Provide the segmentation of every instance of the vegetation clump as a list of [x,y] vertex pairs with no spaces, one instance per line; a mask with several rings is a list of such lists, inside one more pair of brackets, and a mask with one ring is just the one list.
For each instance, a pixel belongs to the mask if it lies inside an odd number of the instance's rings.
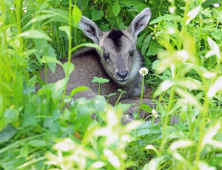
[[[111,1],[89,0],[51,0],[20,0],[8,1],[0,0],[0,7],[0,146],[0,170],[25,169],[87,169],[91,170],[100,169],[153,169],[169,169],[214,170],[222,168],[222,129],[221,125],[222,119],[222,71],[222,55],[221,51],[222,33],[222,2],[217,0],[117,0]],[[152,18],[148,27],[138,36],[137,43],[138,48],[145,57],[145,66],[150,72],[143,77],[145,85],[153,89],[153,101],[157,103],[157,108],[148,108],[143,104],[140,109],[146,110],[153,114],[151,120],[145,122],[137,120],[126,125],[122,125],[120,121],[122,115],[130,106],[118,103],[114,107],[108,104],[104,97],[98,95],[94,100],[79,99],[74,101],[71,97],[80,91],[89,89],[85,87],[74,88],[69,97],[65,95],[66,86],[70,75],[75,66],[70,63],[71,56],[79,47],[86,46],[98,48],[98,46],[87,42],[91,41],[83,35],[78,24],[83,14],[95,22],[103,31],[107,31],[111,28],[126,29],[134,17],[147,6],[152,10]],[[65,78],[55,83],[42,82],[38,72],[44,64],[54,72],[56,64],[61,64],[66,74]],[[68,56],[68,62],[63,64],[58,60]],[[36,92],[35,85],[38,81],[42,88]],[[98,121],[91,119],[93,112],[98,116]],[[94,82],[105,83],[102,79],[95,78]],[[156,117],[161,119],[160,123],[154,124]],[[178,122],[169,121],[174,117],[178,118]]]

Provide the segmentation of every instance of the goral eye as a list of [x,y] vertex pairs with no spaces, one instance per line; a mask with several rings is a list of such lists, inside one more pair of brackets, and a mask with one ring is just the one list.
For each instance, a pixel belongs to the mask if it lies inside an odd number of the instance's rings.
[[104,52],[103,56],[106,61],[109,57],[109,54],[105,54]]
[[134,50],[130,51],[129,55],[132,56],[134,56]]

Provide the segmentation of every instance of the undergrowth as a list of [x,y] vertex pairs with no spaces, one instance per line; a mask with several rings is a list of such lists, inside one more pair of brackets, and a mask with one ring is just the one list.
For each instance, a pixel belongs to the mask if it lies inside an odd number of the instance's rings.
[[[15,169],[91,169],[141,169],[145,170],[170,169],[212,170],[222,168],[222,130],[221,126],[222,100],[222,73],[221,54],[222,30],[221,26],[222,18],[221,0],[137,0],[133,1],[129,0],[102,1],[96,0],[36,0],[0,0],[0,7],[0,145],[0,169],[10,170]],[[84,36],[78,24],[82,14],[93,20],[103,31],[107,31],[111,28],[125,29],[138,12],[147,7],[151,7],[152,13],[151,24],[139,35],[137,45],[139,50],[144,56],[146,60],[145,65],[149,70],[149,74],[145,78],[145,84],[154,88],[153,100],[158,104],[155,111],[161,120],[158,124],[154,123],[156,115],[152,120],[144,122],[136,121],[126,125],[121,125],[120,119],[123,112],[128,109],[128,105],[118,104],[114,107],[108,104],[104,97],[98,96],[93,100],[79,99],[74,101],[71,97],[77,93],[88,88],[84,87],[75,88],[68,97],[64,93],[70,72],[76,67],[70,63],[71,54],[75,52],[77,48],[84,46],[99,47],[88,43],[90,40]],[[38,70],[44,65],[54,71],[56,63],[61,64],[66,74],[65,78],[53,84],[41,81]],[[62,64],[56,59],[69,58],[67,63]],[[170,125],[171,117],[177,117],[179,121]],[[98,121],[91,119],[91,113],[97,113]],[[35,85],[37,82],[43,86],[40,90],[36,91]]]

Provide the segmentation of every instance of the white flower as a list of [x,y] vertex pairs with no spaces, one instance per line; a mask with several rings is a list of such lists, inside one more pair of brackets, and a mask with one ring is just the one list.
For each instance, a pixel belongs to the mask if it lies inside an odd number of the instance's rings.
[[139,70],[140,75],[144,76],[148,74],[148,69],[144,67]]
[[152,114],[156,119],[158,116],[158,112],[156,112],[153,108],[152,113]]
[[215,3],[214,6],[215,8],[216,6],[216,8],[220,6],[220,4],[219,3]]

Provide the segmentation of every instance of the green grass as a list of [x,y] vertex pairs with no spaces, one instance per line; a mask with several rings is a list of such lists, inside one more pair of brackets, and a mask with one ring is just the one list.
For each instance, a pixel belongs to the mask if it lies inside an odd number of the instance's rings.
[[[171,0],[140,0],[136,1],[124,0],[107,1],[83,0],[55,0],[51,1],[43,0],[22,0],[8,1],[0,0],[0,7],[0,145],[0,170],[25,169],[104,169],[157,169],[167,169],[171,170],[184,169],[194,170],[203,169],[222,169],[222,130],[221,126],[222,106],[222,71],[221,57],[222,39],[222,12],[221,1],[208,0],[204,2],[200,0]],[[120,119],[122,114],[129,106],[118,104],[113,107],[108,104],[104,97],[98,96],[93,100],[80,99],[73,101],[72,96],[79,91],[86,90],[86,87],[80,87],[73,90],[69,97],[64,94],[70,73],[75,67],[70,62],[71,54],[75,52],[77,48],[84,46],[97,46],[89,44],[90,40],[85,37],[77,24],[82,14],[93,20],[103,31],[107,31],[111,28],[125,29],[138,12],[146,7],[150,7],[152,11],[152,18],[150,24],[139,36],[137,46],[146,59],[145,65],[149,70],[149,74],[145,78],[145,85],[153,88],[153,99],[157,104],[156,110],[161,120],[158,124],[154,124],[155,117],[146,122],[137,121],[125,126],[121,125]],[[60,81],[52,84],[46,84],[39,78],[39,69],[45,65],[53,71],[56,63],[61,64],[67,76]],[[181,119],[174,125],[169,125],[170,119],[175,116]],[[99,121],[91,120],[91,113],[96,113]],[[57,59],[68,58],[68,63],[62,64]],[[36,92],[35,85],[38,81],[42,88]],[[212,5],[220,1],[220,7],[216,8]],[[62,114],[63,106],[67,107]]]

